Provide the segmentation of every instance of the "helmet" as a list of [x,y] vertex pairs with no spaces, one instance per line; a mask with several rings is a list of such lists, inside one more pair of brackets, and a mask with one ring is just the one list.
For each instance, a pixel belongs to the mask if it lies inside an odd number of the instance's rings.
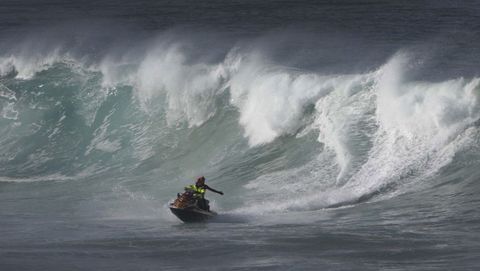
[[203,185],[204,183],[205,185],[205,178],[206,177],[202,176],[198,178],[197,179],[197,184]]

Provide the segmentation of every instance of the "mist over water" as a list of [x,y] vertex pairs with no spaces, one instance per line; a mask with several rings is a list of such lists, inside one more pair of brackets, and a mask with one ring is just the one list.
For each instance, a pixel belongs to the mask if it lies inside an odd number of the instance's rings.
[[[78,4],[42,1],[32,3],[7,1],[0,13],[0,65],[0,267],[13,270],[94,270],[176,270],[180,269],[257,270],[355,270],[474,270],[478,262],[478,166],[480,158],[478,121],[480,117],[478,63],[478,8],[475,3],[456,5],[448,2],[390,3],[291,3],[282,1],[197,3],[188,1],[124,3],[120,1]],[[168,202],[198,175],[206,176],[208,185],[225,192],[225,196],[207,194],[219,216],[207,224],[184,225],[168,211]],[[198,251],[203,253],[200,262],[190,257]]]

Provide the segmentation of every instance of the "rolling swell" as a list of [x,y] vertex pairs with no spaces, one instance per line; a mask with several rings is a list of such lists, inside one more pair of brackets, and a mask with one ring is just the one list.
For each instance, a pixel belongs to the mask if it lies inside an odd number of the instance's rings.
[[0,57],[1,150],[2,182],[68,181],[74,183],[83,180],[102,183],[108,193],[147,198],[160,196],[166,201],[180,186],[178,182],[199,174],[211,176],[212,183],[220,185],[234,195],[232,201],[219,208],[238,214],[257,214],[314,210],[394,197],[418,189],[432,189],[450,181],[450,176],[473,170],[477,164],[478,156],[479,78],[447,78],[435,82],[416,80],[414,73],[423,67],[415,61],[415,52],[404,50],[396,52],[379,65],[354,72],[326,72],[327,68],[316,69],[297,69],[277,61],[254,42],[240,42],[233,46],[222,45],[209,50],[197,48],[193,42],[167,32],[134,48],[116,47],[102,51],[96,57],[90,52],[77,52],[68,42],[47,44],[37,50],[27,44]]

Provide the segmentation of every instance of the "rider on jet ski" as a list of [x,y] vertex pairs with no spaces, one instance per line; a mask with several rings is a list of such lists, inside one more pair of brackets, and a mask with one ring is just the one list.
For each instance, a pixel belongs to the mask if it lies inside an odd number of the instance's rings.
[[208,203],[209,201],[205,199],[205,193],[207,189],[213,192],[223,195],[223,191],[218,191],[212,188],[205,184],[205,178],[206,177],[203,176],[199,177],[194,185],[190,185],[186,187],[185,188],[186,191],[190,191],[193,192],[193,196],[197,199],[199,209],[200,208],[209,211],[209,205]]

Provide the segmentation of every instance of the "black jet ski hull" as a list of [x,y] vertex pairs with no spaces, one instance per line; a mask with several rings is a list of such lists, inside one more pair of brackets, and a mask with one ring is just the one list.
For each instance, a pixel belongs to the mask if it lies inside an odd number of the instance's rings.
[[184,222],[188,223],[195,222],[202,222],[216,216],[216,212],[206,211],[195,207],[183,208],[179,208],[171,206],[170,207],[171,212],[181,220]]

